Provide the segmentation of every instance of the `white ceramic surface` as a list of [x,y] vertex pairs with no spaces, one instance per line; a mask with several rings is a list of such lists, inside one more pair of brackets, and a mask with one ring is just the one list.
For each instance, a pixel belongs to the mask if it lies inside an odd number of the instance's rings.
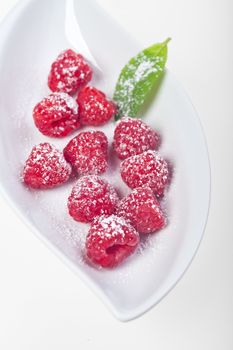
[[[65,19],[66,2],[62,0],[22,0],[1,25],[0,32],[0,165],[0,179],[2,191],[8,198],[19,214],[35,233],[81,277],[120,320],[129,320],[138,316],[154,305],[172,288],[182,275],[194,256],[202,237],[208,213],[210,186],[210,175],[207,149],[200,124],[192,105],[180,86],[171,73],[167,72],[157,95],[145,113],[145,120],[163,134],[162,154],[174,163],[174,172],[173,181],[166,197],[169,219],[169,226],[157,235],[153,235],[141,244],[139,251],[124,264],[114,270],[99,270],[87,265],[82,259],[82,248],[88,226],[73,221],[67,214],[65,199],[70,191],[72,183],[50,191],[28,191],[20,181],[20,174],[24,161],[33,145],[45,140],[49,141],[61,148],[68,142],[69,138],[61,140],[48,139],[39,133],[34,127],[31,114],[33,106],[49,92],[46,83],[49,67],[52,61],[61,50],[70,46]],[[98,66],[103,73],[97,72],[92,83],[107,92],[111,96],[118,75],[122,66],[141,49],[93,0],[75,0],[75,13],[82,37],[80,48],[85,44],[90,61],[94,58],[93,64]],[[123,192],[126,188],[110,169],[106,177]],[[104,128],[111,139],[113,125]]]

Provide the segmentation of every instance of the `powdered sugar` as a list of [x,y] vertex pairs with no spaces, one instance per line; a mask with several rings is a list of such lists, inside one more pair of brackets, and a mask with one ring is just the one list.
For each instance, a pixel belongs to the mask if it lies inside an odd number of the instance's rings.
[[108,142],[107,138],[103,132],[99,131],[86,131],[80,133],[70,141],[64,150],[64,155],[66,160],[70,162],[79,175],[96,174],[100,174],[105,172],[108,165],[107,161],[108,149]]
[[[71,114],[71,113],[76,114],[78,113],[78,106],[75,100],[71,96],[66,93],[62,92],[54,92],[47,97],[43,99],[40,103],[42,107],[47,108],[45,109],[51,111],[55,114],[58,113],[58,116],[62,115],[58,112],[65,112]],[[47,103],[50,102],[49,104]]]
[[[118,103],[119,109],[124,111],[124,116],[131,116],[131,108],[132,102],[137,103],[140,105],[142,104],[144,98],[139,94],[135,97],[134,91],[135,87],[138,82],[145,82],[145,84],[150,84],[150,82],[147,82],[147,78],[152,74],[154,74],[156,79],[158,76],[158,72],[163,71],[159,63],[164,59],[158,56],[148,58],[142,51],[135,59],[133,63],[127,65],[128,74],[127,75],[127,80],[123,74],[120,78],[117,85],[121,86],[115,96]],[[118,93],[122,97],[118,99]]]
[[[137,59],[139,64],[137,67],[136,71],[134,73],[134,82],[136,83],[146,78],[152,73],[156,73],[160,70],[161,70],[160,66],[154,64],[160,62],[160,57],[156,56],[153,60],[149,59],[144,53],[141,53],[138,57]],[[133,65],[132,70],[134,70],[134,66]]]
[[154,151],[149,150],[141,154],[130,157],[125,160],[121,163],[121,174],[122,178],[130,188],[142,187],[146,185],[152,188],[157,195],[161,195],[169,181],[169,174],[168,165],[166,161],[161,157],[159,153]]
[[[78,112],[78,106],[74,98],[73,98],[69,95],[63,92],[59,92],[61,93],[54,93],[55,97],[57,95],[61,98],[59,99],[65,101],[66,104],[69,109],[75,114],[79,113]],[[61,106],[60,107],[61,109]]]
[[95,216],[104,215],[102,214],[109,215],[114,212],[119,199],[117,194],[114,188],[106,181],[94,175],[91,176],[84,176],[79,179],[76,184],[73,188],[68,200],[68,206],[70,215],[77,221],[86,222],[91,222]]
[[81,122],[85,125],[96,126],[104,124],[110,120],[114,116],[116,112],[116,108],[115,103],[107,98],[105,94],[101,91],[91,86],[85,86],[79,93],[77,99],[79,106],[80,114],[80,118]]
[[134,226],[137,231],[143,234],[153,233],[165,227],[166,223],[166,219],[158,201],[150,187],[143,187],[135,189],[127,196],[121,200],[118,206],[117,211],[117,215],[122,216],[127,220]]
[[127,222],[122,218],[115,215],[107,216],[101,216],[95,219],[91,225],[87,238],[86,245],[86,249],[88,258],[93,262],[104,267],[113,267],[117,265],[121,262],[127,257],[134,252],[139,242],[139,236],[136,230]]
[[[96,229],[97,226],[99,230],[96,230],[95,234],[99,236],[103,239],[106,238],[104,237],[109,238],[121,235],[122,239],[126,236],[125,235],[124,227],[128,225],[128,223],[121,217],[114,215],[110,215],[112,216],[103,216],[99,218],[96,219],[92,225],[92,229]],[[102,229],[101,231],[99,228],[100,226]],[[98,226],[95,225],[99,224],[98,225]]]
[[160,142],[160,138],[157,132],[144,123],[143,120],[124,117],[117,124],[114,134],[114,140],[113,145],[117,155],[121,159],[126,159],[127,157],[139,154],[149,149],[154,150],[158,148]]
[[[73,245],[78,252],[79,252],[83,249],[83,245],[85,240],[85,234],[82,234],[82,227],[84,228],[85,226],[85,232],[87,230],[88,226],[84,224],[78,224],[73,221],[71,226],[68,224],[66,220],[64,220],[64,216],[63,216],[59,218],[59,213],[57,217],[57,218],[53,220],[54,224],[54,227],[56,227],[58,236],[64,236],[69,244]],[[117,162],[114,158],[110,165],[110,170],[107,175],[108,179],[110,175],[111,180],[118,189],[119,187],[119,191],[122,194],[130,190],[125,188],[123,183],[120,181],[119,176],[112,172],[113,167],[115,167],[114,163]],[[110,129],[110,133],[112,133],[112,125],[106,129]],[[58,208],[58,209],[57,213],[61,212],[61,208]],[[75,229],[76,225],[74,224],[77,224],[77,230]],[[116,177],[117,181],[115,182],[114,178],[115,179]],[[54,205],[56,206],[55,202]],[[81,250],[78,249],[80,248]]]
[[76,129],[80,126],[78,114],[78,106],[76,102],[72,97],[65,93],[61,92],[51,94],[45,98],[35,106],[33,112],[33,116],[35,124],[40,131],[45,135],[56,137],[62,137],[68,135],[72,131]]
[[33,148],[30,155],[26,162],[23,172],[23,179],[26,184],[30,187],[37,188],[49,188],[58,185],[62,184],[68,180],[72,170],[71,167],[65,160],[62,153],[53,146],[48,143],[41,143]]
[[69,94],[73,94],[80,88],[91,80],[92,75],[92,71],[90,67],[84,59],[82,55],[78,54],[73,51],[69,49],[64,51],[60,54],[52,65],[48,80],[48,84],[51,90],[61,92],[59,91],[65,92]]

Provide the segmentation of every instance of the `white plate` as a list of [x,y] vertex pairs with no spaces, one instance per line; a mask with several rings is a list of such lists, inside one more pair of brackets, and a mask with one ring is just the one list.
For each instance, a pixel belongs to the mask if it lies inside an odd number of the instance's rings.
[[[67,214],[66,201],[72,183],[50,191],[28,191],[22,184],[19,177],[24,161],[33,145],[45,140],[48,140],[59,147],[63,147],[70,139],[56,140],[46,138],[37,131],[33,124],[31,113],[33,106],[49,92],[46,83],[49,67],[52,61],[61,50],[70,46],[65,33],[65,0],[36,0],[32,1],[21,1],[1,25],[0,38],[0,114],[0,162],[1,166],[0,179],[2,190],[20,215],[36,234],[80,276],[120,320],[129,320],[140,315],[157,303],[178,281],[190,263],[198,247],[203,234],[208,212],[210,188],[210,174],[207,150],[203,134],[196,112],[182,89],[171,73],[167,72],[157,96],[146,113],[145,120],[163,134],[162,154],[174,163],[173,181],[167,195],[167,203],[170,223],[167,228],[157,235],[152,235],[141,246],[138,252],[115,270],[99,270],[89,266],[83,262],[81,251],[88,226],[73,221]],[[93,83],[111,95],[118,75],[123,65],[141,49],[93,0],[76,0],[76,14],[80,31],[76,39],[82,50],[99,66],[103,73],[96,74]],[[124,188],[118,177],[109,172],[106,177],[118,187]],[[109,136],[112,132],[113,124],[104,128]]]

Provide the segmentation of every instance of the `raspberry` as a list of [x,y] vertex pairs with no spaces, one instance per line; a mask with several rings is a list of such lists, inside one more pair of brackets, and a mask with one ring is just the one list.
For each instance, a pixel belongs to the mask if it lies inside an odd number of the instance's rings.
[[33,111],[33,115],[34,121],[36,126],[43,135],[54,137],[63,137],[67,135],[74,130],[80,127],[79,119],[78,114],[78,106],[75,101],[72,97],[65,93],[52,93],[36,105]]
[[158,153],[154,151],[149,150],[141,154],[133,156],[126,159],[121,163],[121,176],[125,183],[131,188],[142,187],[146,185],[150,187],[158,196],[163,194],[165,188],[169,182],[169,172],[167,163]]
[[131,156],[136,155],[148,150],[154,150],[158,148],[160,141],[158,134],[151,128],[142,121],[138,119],[128,118],[130,117],[123,117],[117,125],[114,134],[114,140],[113,145],[117,155],[121,159],[125,159]]
[[136,230],[128,223],[124,219],[119,217],[115,215],[109,216],[101,216],[95,219],[91,225],[89,232],[86,239],[86,254],[89,259],[94,263],[99,265],[103,267],[113,267],[119,264],[127,257],[134,252],[139,242],[139,236]]
[[75,53],[73,50],[69,49],[60,54],[52,65],[51,68],[48,79],[48,85],[50,89],[54,92],[64,92],[72,95],[79,89],[85,85],[91,80],[92,76],[92,70],[85,60],[82,55]]
[[101,125],[107,122],[116,112],[116,107],[113,101],[108,100],[105,94],[93,87],[85,86],[79,93],[77,98],[77,102],[79,106],[80,121],[84,125],[96,126]]
[[115,210],[119,199],[117,194],[114,188],[107,182],[99,177],[95,175],[85,176],[79,179],[76,184],[73,188],[71,193],[68,199],[68,205],[69,213],[75,220],[83,222],[90,222],[97,216],[104,215],[102,214],[108,215],[113,214]]
[[54,187],[64,183],[68,180],[71,174],[72,170],[70,164],[66,162],[64,158],[62,153],[53,146],[48,143],[41,143],[40,145],[34,146],[25,164],[23,172],[23,180],[25,184],[32,188],[38,188],[45,189]]
[[108,142],[107,138],[103,132],[99,131],[87,131],[79,134],[70,141],[64,150],[64,155],[66,160],[72,164],[72,165],[80,175],[94,174],[98,174],[106,172],[107,167],[107,154]]
[[129,195],[121,200],[117,209],[117,215],[122,216],[140,233],[144,234],[148,233],[152,233],[163,228],[166,224],[166,220],[164,215],[161,209],[160,205],[153,192],[150,187],[135,188]]

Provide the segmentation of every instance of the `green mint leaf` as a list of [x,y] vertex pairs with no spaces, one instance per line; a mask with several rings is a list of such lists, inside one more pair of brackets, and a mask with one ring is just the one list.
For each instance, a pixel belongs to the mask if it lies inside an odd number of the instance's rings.
[[137,117],[138,114],[152,89],[156,86],[164,70],[167,58],[167,45],[171,38],[167,38],[164,42],[153,45],[142,51],[128,62],[122,70],[117,82],[113,98],[117,104],[119,109],[117,114],[115,117],[116,120],[122,117],[122,116]]

